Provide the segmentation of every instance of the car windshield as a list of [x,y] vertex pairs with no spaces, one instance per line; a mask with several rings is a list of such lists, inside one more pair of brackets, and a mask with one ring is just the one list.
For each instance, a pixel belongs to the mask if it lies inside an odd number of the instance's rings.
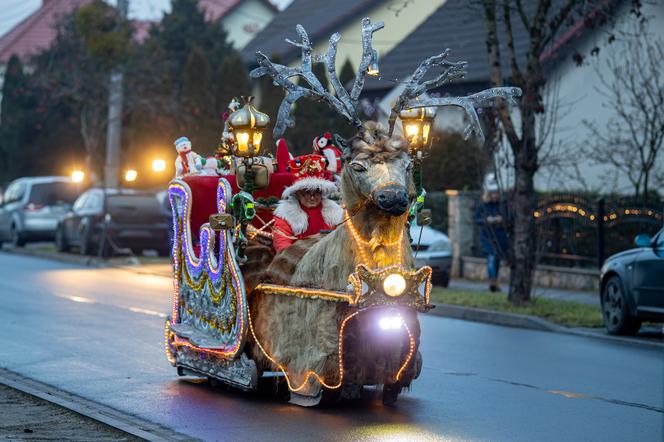
[[36,204],[48,206],[59,204],[67,204],[71,205],[76,199],[79,194],[79,188],[74,183],[62,182],[52,182],[50,183],[41,183],[33,184],[31,188],[29,202]]

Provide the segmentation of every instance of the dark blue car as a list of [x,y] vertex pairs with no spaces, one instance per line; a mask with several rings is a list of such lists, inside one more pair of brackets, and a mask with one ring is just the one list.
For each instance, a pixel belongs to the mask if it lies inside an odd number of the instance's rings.
[[653,237],[649,235],[639,235],[634,239],[637,247],[614,255],[607,259],[601,270],[601,304],[605,327],[610,334],[635,334],[640,328],[642,321],[664,322],[664,228]]

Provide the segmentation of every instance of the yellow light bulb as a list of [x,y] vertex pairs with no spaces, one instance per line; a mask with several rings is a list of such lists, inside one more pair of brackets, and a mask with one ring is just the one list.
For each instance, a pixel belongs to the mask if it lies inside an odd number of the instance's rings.
[[419,126],[416,124],[412,123],[406,125],[406,132],[409,137],[413,137],[417,135],[419,131]]
[[137,176],[138,175],[136,170],[130,169],[125,172],[125,180],[128,182],[132,182],[136,180]]
[[85,177],[85,173],[83,171],[79,170],[74,170],[71,175],[72,182],[79,183],[83,181]]
[[406,282],[403,276],[397,273],[391,274],[383,281],[383,288],[386,294],[389,296],[395,297],[401,295],[404,291],[406,287]]
[[166,168],[166,161],[162,159],[156,159],[152,161],[152,170],[155,172],[161,172],[165,170]]
[[259,150],[261,141],[262,141],[262,133],[260,132],[255,132],[253,135],[253,140],[254,148],[255,150]]

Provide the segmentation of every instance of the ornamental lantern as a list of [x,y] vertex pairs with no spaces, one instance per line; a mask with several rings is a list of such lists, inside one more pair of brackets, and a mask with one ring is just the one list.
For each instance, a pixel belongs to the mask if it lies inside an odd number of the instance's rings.
[[399,114],[403,127],[405,135],[409,143],[411,153],[419,152],[428,146],[430,132],[436,113],[436,108],[432,107],[420,107],[416,108],[403,109]]
[[231,114],[227,120],[230,131],[232,131],[235,141],[231,146],[232,153],[236,156],[246,158],[251,158],[257,156],[260,150],[262,135],[270,120],[268,115],[257,110],[251,103],[253,97],[242,98],[246,100],[244,106]]

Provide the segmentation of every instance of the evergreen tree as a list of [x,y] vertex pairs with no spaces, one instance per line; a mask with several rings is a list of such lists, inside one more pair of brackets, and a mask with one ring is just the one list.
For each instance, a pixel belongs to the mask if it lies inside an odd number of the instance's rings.
[[12,55],[7,66],[2,92],[2,105],[0,113],[1,122],[0,131],[0,176],[3,181],[11,179],[29,172],[29,153],[33,152],[32,145],[34,118],[35,98],[30,89],[28,77],[24,74],[22,63],[16,55]]
[[352,64],[349,58],[347,58],[342,67],[339,75],[339,79],[341,83],[345,88],[350,89],[351,83],[355,78],[355,72],[353,68]]
[[[259,79],[259,86],[260,96],[259,109],[270,117],[270,124],[263,136],[262,144],[266,150],[274,153],[276,149],[276,140],[274,140],[272,132],[276,121],[279,107],[284,97],[283,89],[273,84],[271,77],[266,75]],[[282,64],[281,59],[277,54],[269,58],[276,64]]]

